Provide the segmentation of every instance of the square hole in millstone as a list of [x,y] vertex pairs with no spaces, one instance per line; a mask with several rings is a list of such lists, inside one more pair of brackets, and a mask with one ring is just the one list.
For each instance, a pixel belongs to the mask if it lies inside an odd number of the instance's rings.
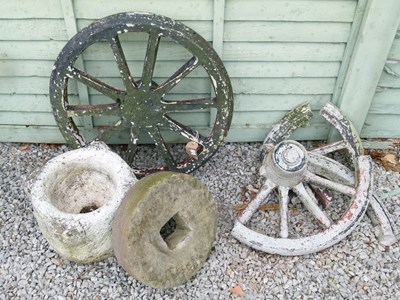
[[179,213],[177,213],[172,217],[162,226],[160,230],[160,234],[162,238],[167,245],[170,250],[174,250],[179,244],[185,240],[191,230],[179,215]]

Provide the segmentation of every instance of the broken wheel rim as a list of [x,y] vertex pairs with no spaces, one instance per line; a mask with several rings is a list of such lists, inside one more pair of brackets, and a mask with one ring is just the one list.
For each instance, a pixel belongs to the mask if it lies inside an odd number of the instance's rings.
[[[321,115],[337,128],[342,135],[344,140],[309,151],[296,142],[285,139],[298,127],[307,123],[312,115],[309,106],[305,104],[300,105],[282,119],[282,122],[275,126],[266,139],[264,146],[269,153],[265,157],[260,173],[267,178],[256,198],[252,200],[236,221],[232,233],[234,237],[253,248],[266,252],[284,255],[301,255],[311,253],[325,249],[343,239],[355,228],[367,209],[371,193],[371,161],[369,157],[360,155],[362,149],[356,132],[351,124],[336,107],[329,103],[321,110]],[[266,202],[271,193],[278,190],[280,226],[279,238],[261,234],[245,226],[250,219],[260,206]],[[303,205],[318,222],[322,228],[318,233],[299,238],[290,236],[288,217],[289,191],[295,192]],[[317,205],[318,201],[312,192],[312,188],[328,189],[337,193],[350,197],[349,205],[339,219],[333,220]],[[340,163],[325,155],[343,149],[348,150],[353,161],[355,173]]]

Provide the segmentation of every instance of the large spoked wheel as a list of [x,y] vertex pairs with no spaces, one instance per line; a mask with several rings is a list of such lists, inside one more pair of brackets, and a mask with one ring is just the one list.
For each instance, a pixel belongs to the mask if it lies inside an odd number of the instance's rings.
[[[95,22],[74,36],[66,45],[57,58],[51,77],[50,86],[50,97],[55,118],[64,137],[69,144],[75,147],[82,147],[92,140],[109,141],[112,136],[124,131],[129,131],[129,145],[126,155],[127,162],[131,164],[138,144],[141,140],[143,134],[147,134],[161,152],[166,165],[156,170],[148,169],[136,169],[138,175],[159,170],[171,170],[183,172],[191,172],[206,162],[222,143],[230,126],[233,108],[233,95],[229,77],[219,57],[206,40],[185,25],[165,17],[144,13],[119,13]],[[79,67],[79,58],[86,49],[96,43],[107,44],[112,53],[124,88],[117,88],[97,77],[89,74]],[[154,78],[154,71],[157,65],[157,56],[161,40],[174,43],[184,48],[191,58],[186,61],[167,79]],[[209,92],[213,91],[211,97],[188,99],[170,99],[167,94],[196,69],[202,69],[208,78],[210,88]],[[126,57],[131,54],[123,50],[124,35],[133,33],[141,36],[146,35],[147,43],[144,50],[144,60],[142,70],[130,68],[130,63]],[[108,103],[91,104],[90,96],[87,104],[75,103],[69,99],[68,85],[73,80],[98,94],[106,96]],[[203,133],[201,129],[194,129],[176,120],[173,114],[185,111],[210,111],[210,121]],[[190,149],[192,155],[177,160],[172,154],[163,134],[164,131],[178,134],[185,141],[196,145]],[[111,115],[115,121],[109,126],[95,126],[88,135],[81,134],[83,126],[77,120],[81,118],[110,118]]]
[[[351,123],[346,119],[336,107],[329,103],[321,109],[321,115],[338,129],[344,140],[312,150],[306,150],[300,143],[287,139],[297,127],[306,125],[312,116],[310,107],[306,104],[300,105],[282,119],[282,121],[271,130],[264,143],[264,149],[267,153],[263,162],[260,173],[266,180],[255,199],[251,202],[238,218],[232,231],[232,235],[249,246],[265,252],[283,255],[300,255],[312,253],[325,249],[343,239],[355,228],[367,209],[372,192],[371,181],[371,161],[369,157],[362,155],[362,147],[357,134]],[[279,201],[279,228],[277,236],[264,235],[245,226],[261,205],[268,202],[275,190]],[[294,195],[299,199],[302,205],[320,226],[320,230],[309,235],[291,237],[290,218],[289,208],[290,198]],[[335,205],[336,197],[348,197],[347,208],[334,218],[325,209],[329,200]],[[354,170],[326,155],[340,150],[347,150],[352,160]]]

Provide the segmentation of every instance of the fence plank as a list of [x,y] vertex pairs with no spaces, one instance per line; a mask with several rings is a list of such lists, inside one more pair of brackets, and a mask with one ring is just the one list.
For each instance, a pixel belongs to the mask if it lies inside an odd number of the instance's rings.
[[231,21],[225,23],[225,29],[224,40],[228,42],[292,42],[347,42],[349,35],[351,23],[330,23],[308,22],[263,22],[257,21],[253,22],[245,21]]
[[356,1],[331,1],[327,0],[315,1],[291,1],[277,0],[273,1],[253,0],[241,1],[243,0],[231,0],[227,2],[226,15],[226,20],[262,20],[285,21],[324,21],[347,22],[352,22],[354,13],[356,6]]
[[270,43],[250,43],[236,42],[234,43],[225,43],[224,48],[223,57],[224,61],[341,61],[344,51],[345,45],[341,43]]
[[64,19],[0,19],[0,40],[5,41],[19,41],[24,40],[28,41],[35,40],[61,40],[65,41],[69,39],[68,38],[65,27]]
[[[368,2],[365,16],[358,37],[346,77],[339,102],[340,109],[345,112],[348,117],[353,123],[356,129],[360,131],[366,119],[370,105],[386,59],[388,54],[394,37],[399,26],[400,4],[399,0],[386,0],[384,1],[372,0]],[[339,135],[332,130],[330,134],[330,139],[337,139]],[[385,22],[382,21],[382,16],[385,16]]]
[[46,18],[54,18],[59,19],[63,17],[61,6],[59,1],[49,0],[45,0],[35,1],[33,6],[32,0],[19,0],[17,1],[2,1],[1,5],[0,14],[0,19],[23,19]]
[[106,0],[97,0],[94,7],[94,2],[90,0],[74,0],[76,16],[80,19],[98,19],[113,14],[121,12],[139,11],[150,11],[156,14],[164,15],[177,20],[212,20],[213,15],[212,11],[213,5],[213,0],[179,0],[169,1],[168,4],[163,0],[154,0],[149,3],[148,1],[135,1],[134,3],[130,0],[118,0],[118,2]]

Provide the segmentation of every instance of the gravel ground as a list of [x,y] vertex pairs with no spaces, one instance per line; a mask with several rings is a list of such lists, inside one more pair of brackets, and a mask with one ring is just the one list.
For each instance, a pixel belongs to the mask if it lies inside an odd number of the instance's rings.
[[[209,258],[200,272],[185,284],[173,289],[159,290],[146,287],[128,276],[113,257],[98,263],[82,265],[65,260],[52,250],[41,234],[32,213],[26,183],[34,169],[41,166],[49,159],[68,150],[67,146],[0,144],[0,235],[0,299],[209,299],[341,299],[400,299],[400,242],[386,249],[378,244],[371,221],[365,216],[355,231],[342,242],[320,253],[298,257],[284,257],[262,253],[251,249],[232,238],[230,234],[236,213],[232,206],[242,202],[242,187],[251,184],[257,188],[259,163],[258,156],[259,143],[246,144],[226,144],[209,162],[193,174],[207,185],[214,196],[219,212],[217,238]],[[376,193],[381,194],[400,187],[400,174],[387,171],[375,163],[374,169]],[[386,199],[386,205],[394,220],[396,227],[400,229],[400,195]],[[302,219],[295,221],[296,228],[315,226]],[[240,285],[244,293],[242,297],[232,294],[231,288]],[[276,212],[262,212],[257,218],[263,221],[262,213],[272,218],[277,216]],[[292,212],[299,211],[302,217],[301,208],[295,201]],[[154,150],[145,147],[143,151],[150,155]]]

